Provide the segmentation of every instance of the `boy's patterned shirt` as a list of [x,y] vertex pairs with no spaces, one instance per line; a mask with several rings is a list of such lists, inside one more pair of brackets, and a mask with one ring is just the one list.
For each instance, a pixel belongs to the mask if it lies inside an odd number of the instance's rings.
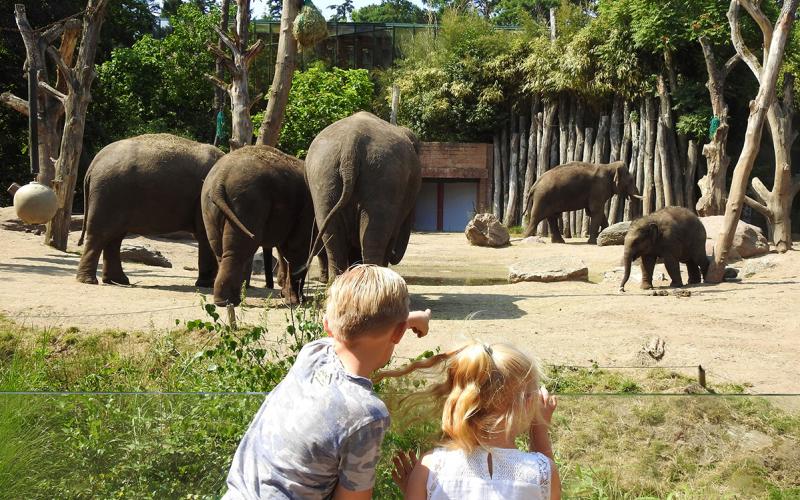
[[348,490],[359,491],[373,488],[382,439],[389,425],[389,416],[386,407],[373,391],[370,379],[347,373],[334,350],[333,340],[328,338],[309,343],[301,351],[286,377],[265,400],[238,447],[227,479],[228,491],[224,499],[257,498],[329,498],[339,482]]

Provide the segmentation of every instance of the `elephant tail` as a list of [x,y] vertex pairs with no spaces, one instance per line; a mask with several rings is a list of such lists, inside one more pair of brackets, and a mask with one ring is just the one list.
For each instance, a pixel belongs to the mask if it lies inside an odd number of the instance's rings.
[[357,156],[358,141],[357,139],[344,144],[340,150],[339,167],[339,173],[342,180],[342,192],[339,199],[327,215],[318,229],[316,236],[313,241],[306,267],[310,266],[313,259],[322,248],[318,247],[325,231],[330,222],[339,210],[349,202],[353,195],[357,172],[355,164]]
[[88,194],[90,183],[90,176],[88,170],[84,179],[84,190],[83,194],[84,202],[84,213],[82,221],[82,227],[81,234],[79,240],[77,244],[79,246],[83,245],[87,224],[87,218],[89,213],[88,198]]
[[230,207],[227,201],[223,185],[220,184],[211,190],[211,201],[221,210],[228,220],[238,227],[241,231],[252,239],[255,239],[255,235],[243,224]]

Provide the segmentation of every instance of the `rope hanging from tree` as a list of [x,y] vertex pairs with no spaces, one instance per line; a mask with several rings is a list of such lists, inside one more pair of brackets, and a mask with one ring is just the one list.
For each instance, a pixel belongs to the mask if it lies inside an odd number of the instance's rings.
[[717,116],[713,116],[710,121],[709,128],[709,138],[712,139],[714,138],[716,132],[720,125],[720,118]]
[[328,36],[327,23],[318,9],[316,8],[311,0],[303,0],[303,5],[300,11],[296,17],[293,24],[293,34],[298,43],[299,48],[302,50],[312,47]]

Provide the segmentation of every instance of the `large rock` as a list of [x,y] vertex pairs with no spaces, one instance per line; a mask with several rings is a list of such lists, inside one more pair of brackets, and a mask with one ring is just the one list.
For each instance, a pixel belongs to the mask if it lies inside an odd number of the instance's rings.
[[741,272],[744,278],[748,278],[760,273],[777,265],[778,257],[774,255],[769,255],[759,258],[746,261],[742,267]]
[[161,252],[146,245],[140,245],[122,244],[120,252],[121,261],[140,263],[147,265],[159,267],[172,268],[172,264]]
[[508,229],[501,223],[495,215],[487,213],[475,214],[473,219],[468,223],[465,229],[465,234],[470,244],[477,246],[502,247],[509,244],[510,237]]
[[[755,256],[763,255],[769,252],[769,245],[760,228],[740,220],[737,225],[731,249],[732,253],[731,257],[735,258],[737,255],[742,258],[747,258]],[[722,230],[724,223],[724,216],[711,216],[699,218],[705,227],[708,239],[715,241]]]
[[547,258],[535,259],[528,262],[515,264],[509,267],[509,282],[514,283],[523,281],[544,282],[569,281],[584,281],[588,280],[588,269],[586,265],[582,260],[571,257],[549,257]]
[[623,245],[627,233],[631,223],[631,220],[614,224],[601,231],[597,239],[597,246]]

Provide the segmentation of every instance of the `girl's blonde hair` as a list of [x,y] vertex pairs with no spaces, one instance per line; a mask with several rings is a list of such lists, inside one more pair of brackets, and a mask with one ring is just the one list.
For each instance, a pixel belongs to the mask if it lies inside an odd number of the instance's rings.
[[412,363],[399,369],[380,372],[373,378],[376,382],[387,377],[399,377],[421,369],[443,366],[446,376],[444,381],[430,386],[427,390],[405,397],[401,403],[405,408],[430,404],[441,410],[443,432],[453,446],[469,452],[482,445],[486,441],[503,433],[509,439],[523,432],[538,415],[537,393],[539,388],[540,372],[535,361],[511,345],[501,343],[488,345],[474,340],[456,350]]

